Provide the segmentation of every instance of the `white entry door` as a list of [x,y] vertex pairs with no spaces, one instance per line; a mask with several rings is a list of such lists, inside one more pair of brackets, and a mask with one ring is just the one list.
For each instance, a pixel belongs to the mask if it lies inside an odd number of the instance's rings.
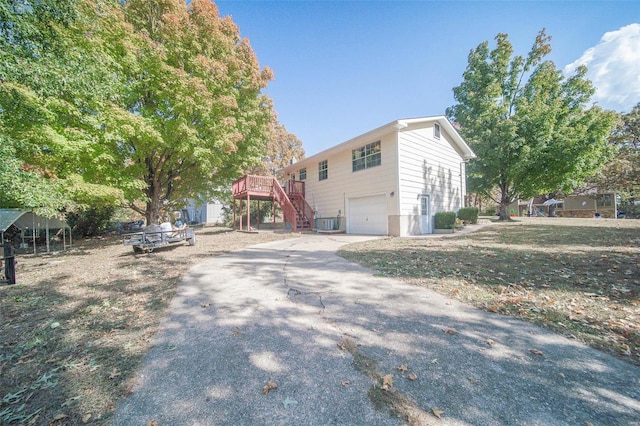
[[430,211],[430,195],[421,195],[421,204],[420,208],[421,216],[421,234],[427,234],[431,233],[431,227],[430,220],[431,216]]
[[387,204],[385,195],[378,195],[376,196],[358,197],[349,199],[348,228],[348,233],[374,235],[387,235]]

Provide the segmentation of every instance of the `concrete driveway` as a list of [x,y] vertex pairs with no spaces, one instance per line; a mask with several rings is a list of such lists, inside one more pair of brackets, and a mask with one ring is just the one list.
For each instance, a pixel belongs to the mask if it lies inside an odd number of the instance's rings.
[[[145,425],[154,420],[160,425],[397,425],[401,424],[486,425],[631,425],[640,425],[640,368],[532,325],[495,314],[488,313],[397,280],[374,276],[373,272],[338,257],[334,252],[343,244],[368,238],[348,235],[306,235],[299,238],[258,245],[209,260],[193,268],[182,283],[153,348],[148,353],[132,394],[118,404],[113,425]],[[264,391],[270,381],[278,387]],[[380,389],[385,381],[389,390]]]

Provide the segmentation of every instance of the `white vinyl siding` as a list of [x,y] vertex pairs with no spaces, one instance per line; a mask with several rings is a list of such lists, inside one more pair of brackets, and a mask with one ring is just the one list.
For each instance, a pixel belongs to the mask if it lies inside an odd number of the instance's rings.
[[432,126],[429,126],[409,131],[399,133],[399,158],[401,165],[399,175],[399,179],[401,191],[400,206],[401,215],[415,215],[416,207],[416,202],[422,194],[430,195],[431,211],[432,215],[440,211],[457,211],[462,205],[464,190],[462,186],[461,167],[461,158],[448,141],[448,135],[443,130],[439,139],[435,139]]
[[[443,117],[400,120],[352,139],[296,164],[291,169],[298,171],[306,167],[308,176],[319,176],[319,166],[325,159],[331,168],[331,178],[326,180],[306,179],[306,199],[316,212],[316,218],[329,218],[342,217],[341,229],[351,232],[358,232],[359,221],[349,207],[355,205],[355,213],[367,213],[366,202],[370,202],[373,208],[365,222],[379,223],[373,227],[375,233],[382,232],[383,222],[380,213],[386,203],[386,234],[398,236],[417,235],[430,231],[432,216],[439,211],[458,211],[464,199],[464,171],[463,158],[472,158],[474,154]],[[366,147],[380,139],[380,165],[354,171],[354,152]],[[438,138],[434,124],[440,122]],[[354,223],[356,231],[350,229]],[[430,217],[422,217],[424,212]]]
[[[327,158],[330,169],[330,179],[320,181],[315,179],[309,179],[305,180],[306,190],[306,200],[316,211],[316,218],[329,217],[336,217],[340,211],[341,216],[346,217],[348,198],[359,197],[385,193],[387,197],[389,212],[397,212],[395,192],[397,194],[397,158],[396,135],[393,131],[380,139],[380,146],[381,154],[384,159],[380,166],[362,170],[356,173],[352,173],[352,150],[363,145],[362,143],[348,148]],[[300,169],[306,167],[308,176],[318,176],[318,162],[303,162],[299,164]],[[390,192],[394,192],[394,197],[390,197]]]

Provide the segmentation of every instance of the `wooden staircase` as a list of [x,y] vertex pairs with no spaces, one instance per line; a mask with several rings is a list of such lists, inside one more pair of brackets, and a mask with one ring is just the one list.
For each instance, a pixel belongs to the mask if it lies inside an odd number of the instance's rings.
[[[284,220],[290,224],[292,230],[297,231],[308,231],[313,229],[313,224],[314,212],[310,205],[306,202],[305,195],[305,187],[303,181],[287,181],[284,189],[275,178],[271,177],[246,175],[241,178],[233,182],[233,198],[240,200],[266,200],[275,201],[281,208],[283,212]],[[249,212],[247,206],[247,217],[250,217]],[[250,222],[246,226],[250,229]],[[242,222],[239,227],[242,229]]]

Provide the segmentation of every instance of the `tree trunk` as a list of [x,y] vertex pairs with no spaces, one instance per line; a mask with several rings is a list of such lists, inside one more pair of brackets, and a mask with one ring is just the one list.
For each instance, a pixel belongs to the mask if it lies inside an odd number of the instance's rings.
[[499,211],[499,220],[503,221],[504,220],[511,220],[508,209],[510,203],[506,204],[500,204]]
[[157,186],[152,184],[147,191],[148,200],[146,204],[145,219],[146,217],[147,224],[159,224],[163,221],[162,212],[162,204]]

